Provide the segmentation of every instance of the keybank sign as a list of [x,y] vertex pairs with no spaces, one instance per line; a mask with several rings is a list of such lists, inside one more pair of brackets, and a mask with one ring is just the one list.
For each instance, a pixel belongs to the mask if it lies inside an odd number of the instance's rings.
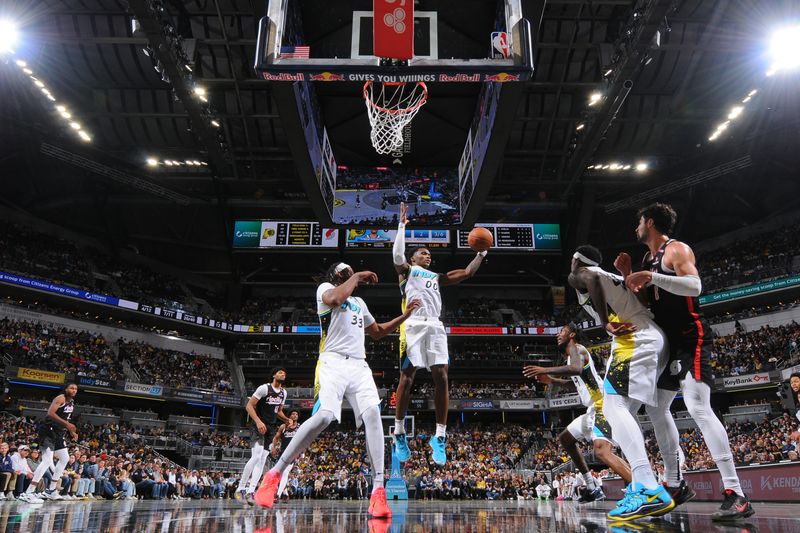
[[262,222],[260,221],[236,221],[234,230],[233,247],[259,247]]

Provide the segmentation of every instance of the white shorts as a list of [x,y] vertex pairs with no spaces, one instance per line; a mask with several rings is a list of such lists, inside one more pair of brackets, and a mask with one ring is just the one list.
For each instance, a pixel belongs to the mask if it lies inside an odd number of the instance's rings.
[[313,413],[321,409],[329,410],[334,414],[337,421],[341,423],[341,410],[343,401],[345,397],[353,410],[357,427],[361,425],[361,416],[368,408],[380,405],[380,400],[371,369],[365,359],[349,357],[330,352],[322,352],[318,360],[315,372],[315,403]]
[[665,338],[663,332],[652,320],[638,318],[633,323],[639,328],[635,332],[627,335],[612,337],[611,352],[604,381],[604,395],[615,394],[637,400],[647,405],[656,405],[656,382],[666,364],[667,358]]
[[582,440],[590,443],[596,440],[605,440],[613,444],[615,444],[611,436],[611,429],[602,414],[597,412],[595,406],[593,405],[588,408],[586,413],[576,418],[567,426],[566,430],[577,440]]
[[400,350],[401,364],[401,371],[409,367],[430,369],[432,365],[449,365],[449,357],[446,331],[441,321],[437,319],[409,318],[401,327]]

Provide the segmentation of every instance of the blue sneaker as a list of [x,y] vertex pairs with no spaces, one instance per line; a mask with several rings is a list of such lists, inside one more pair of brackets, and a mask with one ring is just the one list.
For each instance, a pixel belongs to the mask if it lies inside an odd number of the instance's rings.
[[432,456],[434,463],[441,466],[446,464],[446,437],[442,438],[434,436],[430,438],[429,445],[432,450]]
[[618,521],[627,521],[645,517],[659,516],[667,513],[675,507],[675,503],[666,489],[661,484],[653,489],[645,489],[640,483],[632,488],[633,494],[619,502],[618,507],[610,511],[607,516],[609,520]]
[[401,462],[405,462],[410,459],[411,453],[407,443],[406,434],[402,433],[403,434],[394,434],[394,454],[397,459]]
[[626,486],[623,492],[623,498],[617,501],[618,506],[625,504],[629,498],[633,496],[635,492],[633,488],[633,484],[631,483]]

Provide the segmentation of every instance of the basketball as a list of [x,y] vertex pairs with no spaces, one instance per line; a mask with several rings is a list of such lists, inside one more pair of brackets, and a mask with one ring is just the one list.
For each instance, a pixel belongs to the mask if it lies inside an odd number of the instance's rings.
[[493,244],[493,237],[490,231],[481,227],[474,227],[470,232],[468,236],[468,245],[473,251],[480,252],[490,249]]

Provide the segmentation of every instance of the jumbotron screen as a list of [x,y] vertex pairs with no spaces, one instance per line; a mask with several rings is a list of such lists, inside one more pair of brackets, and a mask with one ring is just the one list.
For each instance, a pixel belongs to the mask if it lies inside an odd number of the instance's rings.
[[[347,230],[345,244],[346,248],[357,248],[380,249],[392,247],[398,230],[368,229],[352,228]],[[423,245],[430,248],[444,248],[450,246],[450,231],[438,229],[405,229],[405,241],[407,245]]]

